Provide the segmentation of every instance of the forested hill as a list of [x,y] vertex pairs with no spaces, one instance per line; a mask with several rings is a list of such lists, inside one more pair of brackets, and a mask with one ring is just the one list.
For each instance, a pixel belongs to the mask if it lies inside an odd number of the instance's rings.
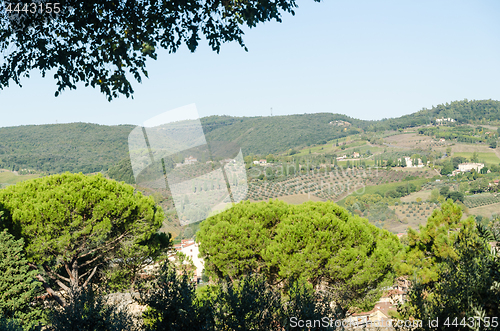
[[[344,115],[324,113],[268,117],[243,117],[215,116],[203,118],[202,123],[208,140],[219,140],[236,142],[248,153],[266,154],[285,151],[291,148],[298,148],[338,138],[361,131],[379,131],[413,127],[433,123],[439,118],[453,118],[459,123],[487,123],[500,121],[500,101],[490,100],[463,100],[439,105],[428,109],[423,109],[415,113],[397,118],[374,121],[357,120]],[[337,120],[347,121],[353,125],[347,127],[330,125],[329,122]]]
[[[450,117],[461,123],[481,123],[500,122],[500,102],[492,100],[467,101],[463,100],[436,106],[397,118],[377,121],[366,121],[351,118],[345,115],[326,113],[265,117],[245,117],[213,116],[202,118],[201,122],[208,141],[229,141],[239,144],[245,153],[264,154],[285,152],[292,148],[296,149],[314,144],[318,144],[359,132],[370,131],[393,130],[432,123],[437,118]],[[134,127],[130,125],[108,126],[83,123],[70,123],[72,124],[38,125],[0,128],[0,168],[16,170],[25,168],[52,173],[58,173],[66,171],[87,173],[106,170],[127,158],[127,136]],[[334,125],[329,122],[344,121],[351,125]],[[119,168],[127,167],[127,162],[121,162]]]
[[58,173],[67,171],[88,173],[105,170],[126,157],[128,150],[127,145],[128,135],[135,126],[129,125],[109,126],[84,123],[72,123],[68,124],[36,125],[0,128],[0,168],[5,168],[11,170],[30,169],[52,173]]
[[[89,173],[108,169],[127,157],[128,149],[128,135],[135,126],[129,125],[109,126],[84,123],[35,125],[0,128],[0,168],[12,170],[29,169],[51,173],[60,173],[65,171]],[[244,117],[214,116],[203,118],[201,121],[208,141],[230,141],[239,144],[246,153],[266,154],[285,151],[289,149],[324,142],[328,140],[359,132],[353,126],[360,126],[366,122],[343,115],[329,114],[309,114],[271,117]],[[334,120],[343,120],[352,123],[345,131],[343,127],[334,127],[328,123]]]
[[[367,126],[371,122],[354,119],[344,115],[325,113],[266,117],[241,117],[213,116],[200,119],[208,142],[209,141],[228,141],[236,143],[241,146],[245,153],[267,154],[287,151],[292,148],[298,148],[314,144],[320,144],[330,140],[361,132],[359,128]],[[336,126],[329,123],[338,120],[349,122],[351,126]]]
[[485,124],[493,122],[500,122],[500,101],[492,100],[475,100],[469,101],[466,99],[461,101],[456,101],[449,103],[434,106],[430,109],[423,109],[418,112],[396,118],[386,119],[372,123],[366,129],[370,131],[389,130],[394,130],[400,128],[413,127],[431,123],[438,118],[450,118],[454,119],[460,124],[468,123]]

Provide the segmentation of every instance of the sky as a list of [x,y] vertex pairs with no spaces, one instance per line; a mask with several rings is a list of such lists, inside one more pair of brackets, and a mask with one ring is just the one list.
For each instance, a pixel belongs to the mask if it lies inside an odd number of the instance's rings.
[[142,83],[134,83],[134,99],[121,97],[110,102],[97,90],[79,85],[77,90],[65,91],[58,97],[53,96],[57,87],[50,73],[44,79],[36,72],[32,72],[30,78],[22,80],[23,88],[12,85],[0,92],[0,127],[35,124],[86,122],[109,125],[126,124],[138,125],[167,111],[194,103],[201,117],[212,115],[251,116],[269,116],[280,115],[325,112],[345,114],[355,118],[371,120],[400,116],[439,104],[464,99],[500,99],[500,1],[486,1],[396,0],[392,1],[328,0],[318,3],[311,0],[298,0],[296,15],[284,14],[282,23],[270,22],[245,31],[244,39],[249,51],[245,51],[235,43],[223,45],[219,54],[212,51],[207,44],[201,44],[195,53],[190,53],[185,46],[174,55],[159,51],[158,60],[148,60],[149,79],[145,78]]

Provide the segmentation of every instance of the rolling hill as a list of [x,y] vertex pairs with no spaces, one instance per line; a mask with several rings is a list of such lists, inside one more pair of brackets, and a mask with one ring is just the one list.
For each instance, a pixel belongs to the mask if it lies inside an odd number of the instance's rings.
[[[282,153],[292,149],[300,149],[311,145],[320,144],[360,132],[373,132],[405,128],[427,124],[440,117],[450,117],[456,119],[458,123],[477,123],[488,124],[500,122],[500,101],[490,100],[470,101],[464,100],[444,104],[401,117],[376,121],[367,121],[351,118],[346,115],[327,113],[264,117],[245,117],[213,116],[202,118],[201,122],[208,142],[227,141],[240,145],[245,154],[259,154]],[[68,124],[35,125],[0,128],[0,168],[11,170],[29,169],[51,173],[59,173],[64,171],[90,173],[100,171],[122,172],[128,166],[127,155],[128,151],[127,138],[134,126],[130,125],[109,126],[85,123],[72,123]]]

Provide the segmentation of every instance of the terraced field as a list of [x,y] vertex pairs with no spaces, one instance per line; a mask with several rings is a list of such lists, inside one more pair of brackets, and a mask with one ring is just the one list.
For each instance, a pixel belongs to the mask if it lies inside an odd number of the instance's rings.
[[[331,172],[327,173],[322,172],[313,174],[297,176],[292,176],[281,180],[271,181],[255,181],[250,183],[247,198],[252,201],[267,200],[282,197],[306,194],[314,196],[322,200],[329,200],[338,201],[344,198],[351,193],[364,194],[369,190],[377,190],[376,186],[391,183],[397,184],[409,175],[408,173],[400,171],[373,169],[366,170],[361,168],[354,168],[341,171],[335,170]],[[417,174],[424,177],[426,172],[421,172]]]
[[465,206],[472,209],[473,208],[481,207],[493,204],[500,203],[500,194],[494,194],[486,193],[484,194],[479,194],[471,196],[466,197],[464,202]]
[[416,202],[402,202],[396,206],[391,207],[396,213],[396,214],[403,224],[407,224],[413,228],[417,228],[419,224],[424,224],[427,220],[428,217],[432,214],[433,210],[439,208],[439,204],[432,203],[421,201],[423,202]]

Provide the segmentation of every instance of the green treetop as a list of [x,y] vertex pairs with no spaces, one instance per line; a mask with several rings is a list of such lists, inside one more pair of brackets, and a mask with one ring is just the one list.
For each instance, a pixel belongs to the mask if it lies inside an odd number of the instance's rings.
[[[494,330],[498,328],[490,318],[500,315],[500,257],[490,246],[490,242],[498,242],[500,238],[498,229],[494,222],[490,229],[483,226],[467,222],[467,226],[463,226],[456,233],[453,249],[455,254],[453,258],[444,258],[440,266],[439,276],[435,282],[426,282],[416,279],[408,294],[408,302],[399,308],[402,319],[414,318],[428,321],[439,319],[439,328],[433,328],[423,325],[425,330],[447,330],[451,327],[456,330],[469,330],[472,329],[460,321],[465,316],[469,325],[472,318],[476,321],[474,330]],[[482,324],[476,323],[479,319]]]
[[235,279],[244,274],[255,272],[266,274],[271,283],[300,279],[308,282],[316,286],[327,285],[337,294],[337,300],[344,299],[340,304],[344,307],[367,298],[372,301],[378,296],[377,288],[387,285],[393,281],[392,265],[396,255],[401,247],[397,237],[368,223],[366,219],[351,215],[344,209],[330,202],[308,202],[297,206],[278,201],[256,203],[245,202],[236,205],[231,209],[210,218],[202,223],[196,239],[201,243],[200,251],[204,258],[207,274],[215,278],[228,277]]
[[163,221],[163,211],[156,207],[152,198],[143,196],[140,192],[135,193],[133,186],[106,179],[100,175],[90,176],[65,173],[27,181],[0,190],[0,197],[6,212],[6,223],[13,234],[24,239],[27,258],[31,266],[41,272],[36,276],[44,287],[62,306],[66,302],[51,289],[54,284],[67,291],[72,287],[85,287],[96,274],[98,270],[111,263],[118,263],[126,261],[135,269],[160,253],[163,248],[169,244],[168,237],[156,234]]
[[418,231],[411,229],[408,230],[408,236],[409,244],[407,247],[405,256],[402,263],[398,265],[398,270],[401,275],[415,276],[420,282],[425,283],[437,281],[441,269],[445,260],[450,259],[457,259],[457,254],[453,248],[460,229],[462,232],[469,232],[474,226],[474,221],[472,217],[462,220],[462,211],[460,207],[452,202],[451,199],[441,205],[441,209],[436,209],[429,218],[425,226],[420,226]]

